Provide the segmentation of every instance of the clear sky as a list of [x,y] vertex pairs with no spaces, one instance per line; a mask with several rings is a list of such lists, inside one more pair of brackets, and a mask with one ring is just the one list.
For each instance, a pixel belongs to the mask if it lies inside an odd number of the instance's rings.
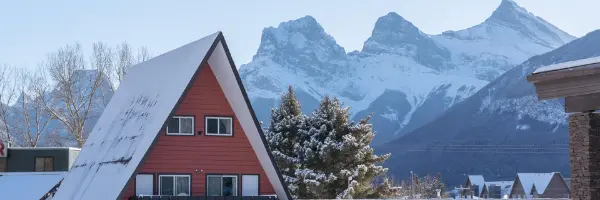
[[[368,1],[338,0],[194,0],[106,0],[98,1],[64,0],[40,1],[28,0],[0,1],[0,64],[8,64],[20,67],[34,68],[46,55],[64,45],[79,42],[89,51],[93,42],[102,41],[114,45],[126,41],[135,47],[146,46],[153,55],[157,55],[195,40],[219,30],[223,31],[230,47],[235,61],[238,66],[250,61],[257,50],[263,28],[308,15],[315,17],[328,33],[332,35],[347,52],[360,49],[370,34],[377,18],[393,11],[398,13],[428,34],[437,34],[447,30],[460,30],[477,24],[485,20],[500,3],[500,0],[375,0]],[[600,28],[600,0],[515,0],[518,4],[572,35],[579,37],[589,32]]]

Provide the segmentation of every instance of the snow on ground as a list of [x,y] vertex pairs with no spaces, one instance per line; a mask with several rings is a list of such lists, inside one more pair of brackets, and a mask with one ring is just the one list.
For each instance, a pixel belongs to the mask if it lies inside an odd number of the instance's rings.
[[0,173],[0,199],[13,200],[29,200],[40,199],[50,191],[64,176],[67,172],[7,172],[5,173]]

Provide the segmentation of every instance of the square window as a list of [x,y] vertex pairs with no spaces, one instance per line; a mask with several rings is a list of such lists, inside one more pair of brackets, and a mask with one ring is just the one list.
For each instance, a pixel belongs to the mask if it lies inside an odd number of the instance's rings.
[[237,196],[237,184],[238,186],[237,178],[239,178],[235,175],[207,175],[207,196]]
[[159,178],[159,195],[170,196],[189,196],[191,195],[190,190],[191,190],[190,186],[190,182],[191,178],[190,175],[160,175]]
[[167,127],[167,135],[194,135],[194,117],[188,116],[174,116],[169,122],[168,126]]
[[242,191],[242,196],[259,196],[259,176],[257,175],[242,175],[241,179],[242,185],[241,189]]
[[136,175],[135,186],[135,191],[136,195],[153,195],[154,191],[154,179],[153,181],[154,176],[151,174],[138,174]]
[[206,117],[205,126],[205,135],[224,136],[232,136],[233,123],[233,119],[230,117]]
[[53,164],[53,157],[35,157],[34,166],[35,164],[35,171],[37,172],[54,171]]

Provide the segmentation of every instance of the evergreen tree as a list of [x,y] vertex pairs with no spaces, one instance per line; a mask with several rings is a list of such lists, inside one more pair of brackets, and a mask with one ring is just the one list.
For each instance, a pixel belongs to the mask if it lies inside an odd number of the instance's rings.
[[295,172],[298,178],[299,198],[380,198],[392,196],[395,192],[391,184],[385,176],[387,169],[377,165],[383,163],[390,155],[376,156],[370,144],[375,134],[372,129],[372,125],[368,123],[370,117],[368,116],[357,123],[349,120],[349,107],[344,108],[337,98],[332,99],[326,96],[320,103],[319,107],[314,111],[312,116],[307,121],[306,129],[299,132],[303,142],[302,152],[298,152],[302,169]]
[[271,118],[269,128],[264,132],[275,160],[290,191],[292,196],[296,197],[297,185],[296,171],[300,166],[298,155],[296,152],[299,152],[301,147],[302,142],[298,140],[299,131],[303,129],[304,123],[306,117],[301,113],[300,104],[297,100],[293,90],[289,85],[287,93],[281,96],[281,102],[279,108],[271,109]]

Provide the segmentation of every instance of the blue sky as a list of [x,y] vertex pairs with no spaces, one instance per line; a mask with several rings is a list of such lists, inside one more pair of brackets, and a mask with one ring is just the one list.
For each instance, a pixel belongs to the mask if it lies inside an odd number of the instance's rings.
[[[97,1],[63,0],[44,1],[19,0],[17,1],[0,1],[0,64],[9,64],[14,66],[32,68],[45,59],[46,54],[55,50],[64,45],[79,42],[89,51],[93,42],[102,41],[114,45],[126,41],[135,47],[146,46],[154,56],[195,40],[219,30],[223,31],[230,47],[235,61],[238,66],[250,61],[258,48],[262,29],[269,26],[276,26],[281,22],[298,18],[307,15],[312,15],[348,52],[362,48],[362,44],[369,36],[377,18],[393,11],[398,13],[428,34],[437,34],[447,30],[459,30],[475,25],[486,19],[499,4],[501,0],[391,0],[387,1],[313,0],[259,0],[245,1],[221,0],[215,1],[193,0],[175,0],[171,1],[155,0],[109,0]],[[600,5],[600,0],[515,0],[518,4],[574,36],[580,37],[589,32],[600,28],[600,12],[596,12]]]

